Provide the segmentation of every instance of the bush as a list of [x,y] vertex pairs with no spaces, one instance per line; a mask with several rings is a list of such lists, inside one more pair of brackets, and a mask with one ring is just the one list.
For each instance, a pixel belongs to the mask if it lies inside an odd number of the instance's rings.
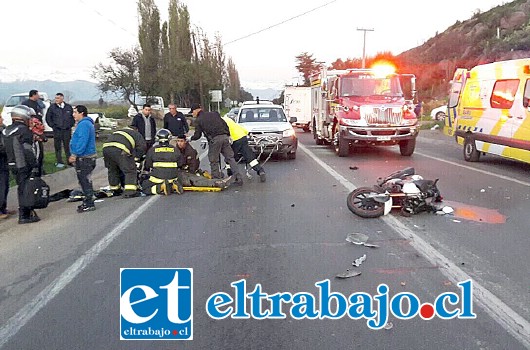
[[128,107],[126,106],[119,106],[114,105],[110,106],[101,108],[95,108],[90,111],[93,112],[103,112],[107,118],[122,119],[128,118]]

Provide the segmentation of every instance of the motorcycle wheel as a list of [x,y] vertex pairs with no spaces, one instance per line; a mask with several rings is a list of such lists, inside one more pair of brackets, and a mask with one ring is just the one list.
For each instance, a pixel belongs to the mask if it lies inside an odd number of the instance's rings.
[[382,193],[382,192],[370,187],[361,187],[356,189],[349,194],[347,198],[347,205],[350,211],[355,214],[361,217],[366,218],[374,218],[382,216],[384,213],[384,203],[380,203],[369,197],[372,194],[378,194]]

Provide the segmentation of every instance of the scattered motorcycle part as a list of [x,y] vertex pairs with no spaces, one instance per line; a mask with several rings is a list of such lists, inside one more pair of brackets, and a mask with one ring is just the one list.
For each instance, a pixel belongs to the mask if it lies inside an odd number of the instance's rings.
[[364,255],[356,259],[352,264],[354,267],[359,267],[366,259],[366,254],[364,254]]
[[336,275],[336,278],[343,279],[349,278],[352,277],[360,276],[361,274],[361,272],[353,271],[346,271],[348,272],[341,273]]
[[367,235],[360,233],[350,233],[345,240],[353,244],[360,245],[362,245],[366,243],[369,237]]

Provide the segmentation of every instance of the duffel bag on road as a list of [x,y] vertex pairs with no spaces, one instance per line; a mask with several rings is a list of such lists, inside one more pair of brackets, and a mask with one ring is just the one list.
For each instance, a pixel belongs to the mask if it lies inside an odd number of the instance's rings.
[[50,188],[45,181],[41,178],[32,176],[24,183],[23,194],[20,199],[19,207],[30,207],[36,209],[42,209],[47,207],[49,203]]

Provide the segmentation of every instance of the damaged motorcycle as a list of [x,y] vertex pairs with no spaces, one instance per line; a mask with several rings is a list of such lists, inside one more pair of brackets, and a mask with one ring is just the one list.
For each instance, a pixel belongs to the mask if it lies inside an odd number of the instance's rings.
[[351,192],[347,198],[347,205],[350,211],[359,216],[365,218],[375,218],[387,214],[393,209],[400,209],[403,216],[408,216],[424,211],[435,212],[437,209],[434,203],[439,203],[443,199],[437,187],[438,179],[434,180],[425,180],[419,175],[415,175],[415,169],[411,167],[393,173],[384,178],[379,178],[375,187],[360,187]]

